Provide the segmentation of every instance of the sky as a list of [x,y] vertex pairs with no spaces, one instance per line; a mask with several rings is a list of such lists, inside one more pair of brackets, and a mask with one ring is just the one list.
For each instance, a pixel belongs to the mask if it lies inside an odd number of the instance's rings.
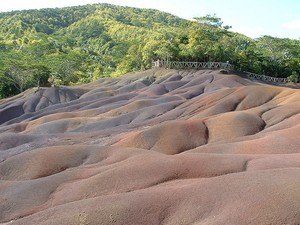
[[232,31],[242,33],[253,38],[257,38],[266,35],[283,38],[300,39],[300,0],[153,0],[149,1],[145,0],[3,0],[0,5],[0,12],[27,9],[51,8],[99,3],[106,3],[141,8],[150,8],[168,12],[183,18],[191,20],[195,17],[200,17],[209,14],[216,14],[217,17],[221,18],[225,25],[232,25]]

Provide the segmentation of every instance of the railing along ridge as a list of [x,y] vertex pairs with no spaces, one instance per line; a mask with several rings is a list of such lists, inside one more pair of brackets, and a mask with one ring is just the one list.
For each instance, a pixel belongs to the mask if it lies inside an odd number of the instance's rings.
[[[232,64],[221,62],[189,62],[175,61],[157,60],[152,63],[152,67],[154,68],[163,67],[161,68],[178,69],[186,69],[184,68],[193,69],[221,69],[234,70],[234,66]],[[288,78],[280,78],[257,74],[245,71],[242,71],[247,74],[248,78],[253,79],[260,80],[268,82],[281,83],[289,83]]]
[[248,77],[248,78],[253,79],[260,80],[268,82],[281,83],[289,83],[288,78],[282,78],[272,77],[270,76],[257,74],[245,71],[243,72],[246,73]]
[[226,63],[222,62],[192,62],[172,61],[158,60],[154,62],[153,63],[152,67],[155,68],[161,67],[165,68],[174,69],[181,69],[185,68],[192,69],[224,69],[233,70],[234,68],[235,67],[227,62]]

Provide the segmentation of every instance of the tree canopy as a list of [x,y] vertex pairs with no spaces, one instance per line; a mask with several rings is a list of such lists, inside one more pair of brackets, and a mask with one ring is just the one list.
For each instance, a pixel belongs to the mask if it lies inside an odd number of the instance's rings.
[[197,18],[196,21],[189,21],[157,10],[132,8],[105,4],[89,5],[63,8],[19,11],[0,13],[0,98],[15,94],[33,86],[57,84],[68,85],[87,82],[103,77],[120,75],[131,71],[147,69],[151,67],[151,61],[159,59],[182,61],[228,61],[233,64],[239,69],[272,76],[296,78],[300,76],[300,40],[283,39],[267,36],[256,39],[252,39],[241,34],[228,31],[229,26],[223,26],[222,20],[214,15],[209,15]]

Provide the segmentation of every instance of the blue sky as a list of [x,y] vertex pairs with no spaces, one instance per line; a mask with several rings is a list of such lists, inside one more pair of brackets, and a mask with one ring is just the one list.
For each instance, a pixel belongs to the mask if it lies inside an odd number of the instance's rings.
[[24,9],[29,9],[48,8],[99,3],[109,3],[119,5],[123,5],[142,8],[153,8],[168,12],[183,18],[190,19],[214,13],[224,21],[224,25],[230,25],[234,28],[230,30],[242,33],[253,38],[259,37],[263,35],[271,35],[276,37],[300,39],[300,0],[153,0],[149,1],[145,0],[58,0],[4,0],[0,5],[0,11],[8,11]]

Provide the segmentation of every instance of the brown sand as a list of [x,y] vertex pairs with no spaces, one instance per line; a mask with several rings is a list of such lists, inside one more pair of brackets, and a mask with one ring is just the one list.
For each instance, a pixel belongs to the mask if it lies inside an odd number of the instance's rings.
[[221,225],[259,224],[263,225],[300,224],[300,90],[269,85],[251,81],[234,74],[225,74],[220,71],[170,70],[157,69],[129,74],[117,79],[103,79],[90,84],[74,87],[43,88],[39,90],[29,90],[16,97],[0,100],[0,224],[25,225],[34,224],[53,225],[140,224],[198,224]]

